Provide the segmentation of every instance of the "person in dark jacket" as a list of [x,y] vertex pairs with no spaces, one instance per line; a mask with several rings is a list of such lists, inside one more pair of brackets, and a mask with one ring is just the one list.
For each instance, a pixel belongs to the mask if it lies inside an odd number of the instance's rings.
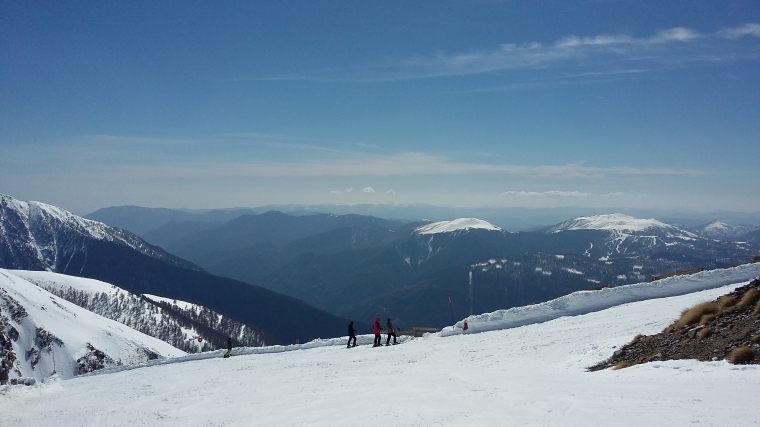
[[388,318],[386,324],[387,338],[386,342],[386,346],[390,345],[390,341],[391,335],[393,338],[393,345],[397,344],[397,340],[396,331],[395,327],[392,325],[391,320],[392,319]]
[[224,358],[227,358],[231,356],[232,346],[232,341],[231,337],[228,337],[227,347],[227,351],[224,356]]
[[[352,320],[348,326],[348,332],[349,340],[348,338],[347,348],[354,347],[356,346],[356,338],[354,326],[353,327],[354,322]],[[353,339],[353,345],[351,344]]]
[[373,325],[373,331],[375,336],[374,341],[373,347],[377,347],[382,345],[381,340],[381,331],[383,330],[380,325],[380,319],[381,318],[377,317]]
[[8,382],[9,378],[9,368],[6,368],[6,366],[4,362],[0,365],[0,385],[4,385]]

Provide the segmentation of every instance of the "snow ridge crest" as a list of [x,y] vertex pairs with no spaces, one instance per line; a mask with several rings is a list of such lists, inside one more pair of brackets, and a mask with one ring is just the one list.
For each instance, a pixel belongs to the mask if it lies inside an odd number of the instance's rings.
[[434,234],[447,233],[464,230],[481,229],[492,231],[503,231],[502,229],[486,221],[475,218],[461,218],[450,221],[442,221],[436,222],[419,227],[414,232],[421,235],[426,234]]

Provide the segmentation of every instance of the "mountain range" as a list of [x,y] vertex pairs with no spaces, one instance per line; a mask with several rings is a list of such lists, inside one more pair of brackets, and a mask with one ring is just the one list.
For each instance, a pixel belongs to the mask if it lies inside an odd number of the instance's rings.
[[[43,204],[18,202],[4,195],[4,218],[23,218],[32,205],[39,213],[28,217],[49,217],[48,223],[57,224],[56,218],[68,218],[64,225],[42,227],[51,237],[35,238],[43,232],[33,231],[42,221],[4,221],[23,233],[4,233],[8,253],[49,254],[30,258],[31,269],[46,269],[102,280],[139,294],[152,294],[202,305],[265,332],[281,342],[344,334],[347,318],[354,319],[360,332],[368,329],[365,319],[389,316],[399,327],[447,325],[453,313],[458,316],[545,301],[574,291],[602,286],[614,286],[648,280],[653,276],[696,268],[717,268],[749,262],[760,250],[753,242],[704,235],[717,226],[688,229],[653,219],[644,219],[622,214],[582,216],[531,232],[509,232],[478,218],[461,218],[449,221],[400,221],[353,214],[347,215],[240,211],[217,212],[201,221],[170,221],[144,233],[147,242],[125,230],[82,219]],[[143,208],[110,208],[109,215],[140,213]],[[15,257],[2,256],[3,267],[23,268]],[[79,246],[58,243],[81,239]],[[39,247],[40,240],[58,244]],[[223,215],[237,216],[225,221]]]
[[[331,313],[355,319],[372,318],[374,314],[392,318],[402,327],[417,325],[443,326],[453,312],[464,316],[473,306],[485,311],[542,301],[573,291],[601,285],[617,285],[646,280],[656,275],[694,268],[722,267],[749,261],[759,250],[753,244],[703,237],[697,232],[652,219],[642,219],[619,213],[580,217],[532,232],[511,233],[485,221],[472,218],[434,222],[413,222],[389,221],[367,216],[318,214],[292,216],[277,211],[260,214],[247,214],[225,223],[193,222],[171,222],[146,234],[146,239],[174,254],[192,261],[212,273],[259,285],[306,301]],[[474,267],[494,259],[514,259],[522,266],[485,273]],[[480,291],[470,297],[468,282],[470,270]],[[548,258],[557,266],[550,277],[545,265]],[[551,254],[565,254],[564,261],[552,258]],[[573,274],[567,271],[583,271],[583,275]],[[455,304],[447,305],[450,294]],[[530,274],[540,268],[541,274]]]
[[297,299],[243,282],[210,274],[199,267],[149,244],[130,232],[76,216],[59,208],[36,202],[22,202],[5,195],[0,195],[0,268],[27,270],[44,270],[100,280],[120,287],[136,294],[149,294],[199,304],[253,328],[265,331],[281,344],[343,334],[349,321],[327,313]]

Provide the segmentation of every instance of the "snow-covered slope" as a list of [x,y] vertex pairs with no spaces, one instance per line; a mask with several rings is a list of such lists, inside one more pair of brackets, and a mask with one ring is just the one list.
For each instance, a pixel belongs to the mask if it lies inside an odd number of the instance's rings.
[[60,298],[7,270],[0,269],[0,329],[4,350],[3,360],[12,364],[11,377],[21,376],[44,379],[56,373],[63,378],[69,378],[79,374],[110,366],[141,363],[151,359],[180,356],[187,354],[158,339],[146,335],[119,323],[90,312]]
[[[11,273],[37,285],[53,294],[90,311],[118,322],[146,334],[160,339],[184,351],[192,353],[226,347],[228,337],[232,337],[236,344],[248,346],[259,346],[267,344],[263,333],[202,306],[181,301],[147,295],[141,296],[101,281],[42,271],[11,270]],[[204,339],[198,341],[198,336]]]
[[80,217],[55,206],[33,201],[27,202],[18,200],[0,193],[0,267],[34,270],[64,271],[73,258],[79,255],[86,256],[88,241],[93,240],[110,242],[128,247],[154,258],[159,259],[173,265],[193,268],[192,264],[172,256],[160,249],[149,244],[130,232]]
[[749,282],[760,275],[760,263],[752,263],[730,268],[705,271],[690,275],[669,277],[661,280],[607,288],[593,291],[579,291],[542,303],[472,316],[457,322],[454,326],[443,331],[442,336],[464,333],[464,320],[468,322],[468,333],[511,328],[523,325],[543,322],[562,317],[589,313],[632,302],[687,294],[739,282]]
[[486,221],[474,218],[460,218],[450,221],[442,221],[436,222],[419,227],[415,229],[416,233],[421,235],[428,234],[451,233],[451,232],[474,229],[482,229],[492,231],[502,231],[502,229]]
[[[707,426],[746,426],[758,424],[746,398],[760,393],[760,365],[734,366],[722,361],[705,363],[689,360],[653,362],[616,371],[586,372],[586,367],[606,358],[638,334],[655,334],[673,321],[685,307],[725,294],[744,282],[717,288],[724,279],[702,274],[687,279],[700,282],[703,291],[683,295],[628,303],[581,315],[562,317],[512,328],[444,337],[434,333],[396,346],[376,348],[366,345],[347,350],[343,340],[333,340],[335,345],[272,347],[239,351],[235,357],[223,360],[218,352],[203,360],[190,360],[204,355],[191,355],[166,364],[27,387],[1,389],[0,424],[67,427],[92,424],[120,426],[132,425],[171,426],[231,425],[402,426],[436,425],[457,426],[680,426],[697,424]],[[678,285],[683,278],[675,278],[669,285]],[[274,352],[268,349],[297,350]]]
[[702,237],[694,233],[654,219],[641,219],[618,213],[574,218],[549,228],[545,232],[555,235],[563,234],[567,238],[572,238],[580,242],[587,241],[586,255],[603,260],[616,257],[657,256],[675,260],[698,259],[715,259],[733,257],[742,257],[748,260],[756,249],[750,244],[738,242],[723,242]]
[[647,219],[636,218],[631,216],[619,213],[578,217],[564,222],[550,228],[547,232],[555,233],[572,230],[600,230],[609,231],[622,234],[665,237],[692,238],[697,237],[694,234],[676,227],[651,218]]
[[715,220],[707,224],[697,227],[691,230],[697,235],[708,238],[722,240],[732,240],[737,238],[740,236],[753,231],[757,229],[757,227],[742,225],[734,225],[728,224],[719,220]]

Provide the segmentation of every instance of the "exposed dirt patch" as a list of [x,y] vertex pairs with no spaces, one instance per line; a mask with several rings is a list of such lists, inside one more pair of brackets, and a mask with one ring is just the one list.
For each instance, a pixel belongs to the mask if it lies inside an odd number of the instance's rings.
[[696,359],[702,361],[728,360],[733,363],[760,364],[760,280],[755,280],[712,302],[702,303],[684,311],[679,319],[660,333],[655,335],[638,335],[628,344],[619,349],[608,359],[589,368],[589,372],[614,367],[618,369],[652,361],[687,359]]

